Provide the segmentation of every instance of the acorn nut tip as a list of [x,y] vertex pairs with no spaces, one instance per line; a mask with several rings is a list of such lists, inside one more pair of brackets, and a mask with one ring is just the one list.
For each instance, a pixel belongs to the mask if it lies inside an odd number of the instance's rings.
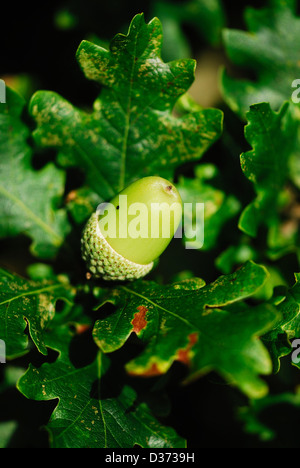
[[90,273],[95,277],[114,281],[133,280],[144,277],[152,270],[155,261],[165,249],[173,237],[179,225],[182,215],[181,211],[182,203],[180,196],[175,186],[167,180],[160,177],[149,176],[138,180],[127,187],[112,199],[110,203],[99,205],[97,211],[91,215],[84,229],[81,240],[81,246],[82,256]]

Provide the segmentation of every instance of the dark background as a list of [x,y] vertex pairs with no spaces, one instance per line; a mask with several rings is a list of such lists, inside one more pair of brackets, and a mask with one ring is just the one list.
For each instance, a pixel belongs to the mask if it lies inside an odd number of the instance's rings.
[[[64,2],[57,1],[34,3],[30,2],[6,2],[1,9],[0,51],[0,76],[22,74],[30,74],[38,89],[48,89],[58,92],[75,104],[89,104],[97,91],[93,85],[89,85],[82,75],[75,59],[75,52],[81,40],[93,34],[104,40],[110,40],[117,32],[127,32],[129,24],[135,14],[143,12],[147,22],[152,18],[154,1],[150,0],[139,1],[135,0],[126,1],[120,0],[71,0]],[[250,5],[256,7],[264,5],[263,1],[237,2],[230,0],[225,0],[224,5],[227,26],[232,27],[244,28],[243,13],[245,6]],[[185,32],[190,42],[194,57],[207,46],[199,34],[195,34],[195,28],[185,25]],[[57,13],[63,8],[67,8],[76,19],[76,24],[68,29],[62,29],[57,26],[55,19]],[[184,0],[179,1],[173,0],[168,3],[183,4]]]

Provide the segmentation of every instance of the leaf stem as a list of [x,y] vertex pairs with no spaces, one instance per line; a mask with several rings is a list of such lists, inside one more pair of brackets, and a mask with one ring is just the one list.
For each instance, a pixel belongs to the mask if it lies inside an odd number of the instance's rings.
[[128,142],[129,131],[130,127],[131,111],[132,94],[133,84],[133,79],[136,63],[137,61],[136,52],[139,33],[137,32],[135,39],[134,47],[134,51],[131,70],[129,82],[129,87],[128,100],[125,118],[125,122],[123,142],[122,146],[121,159],[120,177],[119,184],[119,193],[123,189],[125,184],[126,162],[126,158]]

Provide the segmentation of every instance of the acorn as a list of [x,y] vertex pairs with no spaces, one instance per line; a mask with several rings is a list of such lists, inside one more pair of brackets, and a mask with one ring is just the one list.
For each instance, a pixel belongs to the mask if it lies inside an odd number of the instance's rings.
[[182,201],[179,193],[174,184],[163,178],[155,176],[148,176],[134,182],[119,193],[108,203],[100,204],[95,212],[91,216],[84,229],[81,240],[82,257],[86,263],[90,275],[107,280],[133,280],[144,277],[151,271],[156,261],[166,248],[176,233],[182,218]]

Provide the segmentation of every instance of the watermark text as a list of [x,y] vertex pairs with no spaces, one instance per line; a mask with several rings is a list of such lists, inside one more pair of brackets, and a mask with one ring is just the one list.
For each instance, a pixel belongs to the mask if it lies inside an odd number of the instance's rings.
[[6,363],[6,345],[4,340],[0,339],[0,364],[2,363]]
[[97,213],[99,217],[98,227],[104,237],[113,239],[116,238],[129,238],[133,239],[142,238],[161,239],[174,237],[184,239],[186,249],[198,249],[202,247],[204,242],[204,203],[183,203],[175,202],[171,204],[164,202],[160,203],[154,202],[149,205],[138,202],[127,205],[127,195],[119,195],[119,204],[117,207],[111,203],[101,203],[97,208]]
[[295,88],[295,92],[294,90],[291,96],[292,101],[297,104],[298,103],[300,102],[300,79],[294,79],[291,85],[292,88]]
[[0,103],[6,103],[6,86],[4,80],[0,79]]

